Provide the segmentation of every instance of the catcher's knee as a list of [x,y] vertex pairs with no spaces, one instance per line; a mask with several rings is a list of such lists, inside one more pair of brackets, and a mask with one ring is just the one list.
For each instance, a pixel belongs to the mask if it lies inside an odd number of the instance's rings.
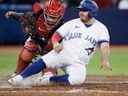
[[33,43],[29,41],[29,42],[26,43],[22,50],[19,58],[23,60],[24,61],[29,62],[34,58],[34,54],[35,55],[38,48],[38,45]]

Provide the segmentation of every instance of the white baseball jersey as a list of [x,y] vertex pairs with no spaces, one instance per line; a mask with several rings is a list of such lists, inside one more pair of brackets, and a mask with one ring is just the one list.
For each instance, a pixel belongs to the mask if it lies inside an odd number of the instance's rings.
[[92,53],[98,42],[109,42],[109,36],[107,28],[103,24],[98,21],[97,21],[91,26],[87,28],[81,21],[80,19],[75,19],[66,23],[60,27],[57,31],[63,39],[62,41],[63,47],[62,51],[58,52],[60,53],[55,53],[54,49],[47,54],[42,57],[43,61],[45,62],[47,67],[56,68],[63,68],[65,72],[65,73],[69,74],[69,80],[70,84],[74,85],[75,84],[79,84],[83,83],[86,77],[86,69],[85,64],[88,64],[90,58]]
[[80,62],[85,64],[85,63],[87,64],[90,58],[91,53],[95,50],[94,49],[98,43],[103,42],[109,42],[109,36],[108,31],[104,24],[103,24],[100,22],[96,20],[96,21],[92,26],[88,27],[85,26],[84,23],[82,23],[80,19],[76,19],[72,20],[66,23],[61,27],[57,30],[57,31],[63,39],[62,43],[64,47],[64,50],[67,50],[69,54],[71,54],[73,59],[74,58],[80,59]]

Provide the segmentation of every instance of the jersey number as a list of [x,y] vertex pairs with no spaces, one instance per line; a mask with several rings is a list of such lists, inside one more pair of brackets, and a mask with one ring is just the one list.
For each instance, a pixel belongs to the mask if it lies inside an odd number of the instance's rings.
[[89,56],[94,50],[94,47],[85,49],[88,53]]

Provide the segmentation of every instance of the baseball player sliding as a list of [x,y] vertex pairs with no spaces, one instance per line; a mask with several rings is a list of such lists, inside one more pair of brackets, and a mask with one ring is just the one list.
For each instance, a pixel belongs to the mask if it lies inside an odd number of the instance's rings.
[[[100,44],[102,55],[102,63],[100,67],[105,69],[112,70],[112,69],[109,63],[109,39],[110,39],[108,31],[105,25],[100,22],[94,18],[97,16],[98,8],[97,4],[94,1],[90,0],[82,0],[79,6],[79,7],[76,8],[79,9],[79,18],[69,21],[60,27],[54,34],[52,38],[53,47],[54,49],[47,54],[43,56],[39,59],[33,63],[20,74],[8,80],[9,83],[16,86],[16,85],[20,85],[23,79],[24,79],[34,74],[38,73],[43,69],[47,67],[56,68],[61,68],[64,70],[65,74],[61,76],[52,76],[52,74],[50,74],[45,77],[40,77],[37,83],[43,85],[49,84],[53,82],[58,83],[64,83],[74,85],[78,85],[84,83],[84,82],[86,78],[86,66],[89,62],[90,58],[94,51],[98,43],[99,44]],[[59,41],[62,40],[62,42]]]

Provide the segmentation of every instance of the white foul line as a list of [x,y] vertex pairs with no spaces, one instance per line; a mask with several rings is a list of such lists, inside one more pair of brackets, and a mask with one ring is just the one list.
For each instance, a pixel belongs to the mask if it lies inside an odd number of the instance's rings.
[[128,83],[128,81],[86,81],[86,84],[89,83],[103,84],[121,84]]
[[[101,90],[91,90],[77,89],[71,89],[73,90],[65,91],[60,91],[62,90],[58,91],[53,90],[49,91],[51,90],[47,91],[43,90],[42,91],[34,90],[26,90],[28,91],[22,90],[24,91],[20,90],[21,93],[22,92],[29,93],[33,92],[31,93],[38,93],[36,92],[41,93],[84,93],[88,92],[97,93],[105,93],[112,94],[110,93],[115,94],[121,93],[119,94],[123,93],[124,94],[128,94],[128,92],[112,91],[109,91],[105,90],[107,91]],[[17,90],[12,91],[6,90],[8,91],[0,91],[1,92],[10,92],[15,93],[19,92],[20,91],[15,91]]]

